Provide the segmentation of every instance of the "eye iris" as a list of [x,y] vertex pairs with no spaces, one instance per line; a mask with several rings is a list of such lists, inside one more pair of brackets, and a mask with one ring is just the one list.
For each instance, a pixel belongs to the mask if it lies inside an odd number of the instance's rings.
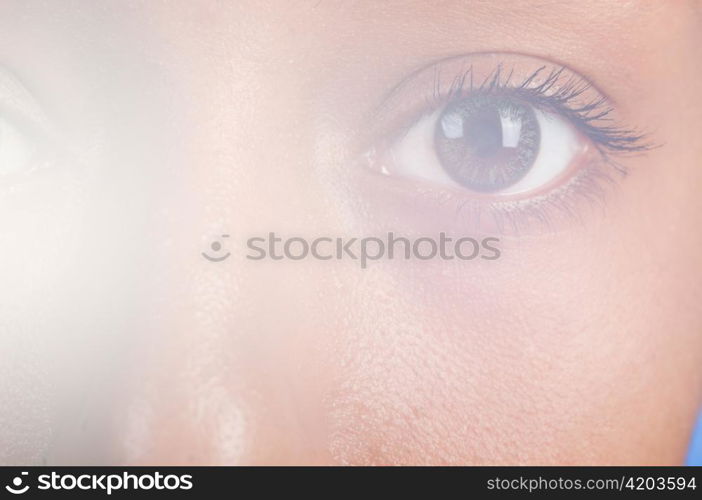
[[534,163],[539,150],[540,130],[533,108],[505,99],[492,96],[478,96],[461,100],[448,106],[439,117],[435,131],[435,146],[437,155],[443,167],[450,176],[462,185],[475,191],[488,192],[496,191],[511,186],[524,177]]

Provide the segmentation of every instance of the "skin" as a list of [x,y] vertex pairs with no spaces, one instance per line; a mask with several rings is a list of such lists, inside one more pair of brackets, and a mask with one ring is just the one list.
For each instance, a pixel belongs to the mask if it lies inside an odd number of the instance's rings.
[[[281,2],[73,2],[3,1],[0,5],[0,64],[12,71],[42,104],[63,153],[52,167],[0,185],[0,396],[0,462],[7,464],[680,464],[702,396],[701,215],[702,89],[702,7],[699,2],[561,2],[543,1]],[[646,130],[659,148],[622,160],[630,175],[615,178],[595,207],[579,202],[576,218],[502,237],[502,257],[496,262],[415,261],[377,263],[364,270],[348,261],[249,261],[243,240],[273,231],[288,236],[364,236],[392,230],[398,234],[471,233],[471,224],[427,201],[418,209],[404,191],[391,197],[374,176],[356,175],[355,148],[360,133],[373,128],[368,117],[391,88],[416,69],[448,56],[480,52],[514,52],[563,63],[595,83],[614,103],[618,118]],[[216,265],[199,257],[214,237],[226,233],[230,259]]]

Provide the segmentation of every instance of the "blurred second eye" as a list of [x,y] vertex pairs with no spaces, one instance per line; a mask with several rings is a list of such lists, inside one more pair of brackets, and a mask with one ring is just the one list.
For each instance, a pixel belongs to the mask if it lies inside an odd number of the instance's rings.
[[442,108],[422,117],[409,127],[406,132],[392,142],[378,160],[383,173],[394,176],[420,179],[440,185],[467,190],[477,193],[497,195],[512,195],[536,192],[548,187],[562,177],[587,146],[587,142],[566,119],[555,113],[543,111],[525,102],[505,96],[478,93],[449,103]]
[[28,133],[0,114],[0,177],[21,173],[32,166],[38,154],[38,148],[36,143]]

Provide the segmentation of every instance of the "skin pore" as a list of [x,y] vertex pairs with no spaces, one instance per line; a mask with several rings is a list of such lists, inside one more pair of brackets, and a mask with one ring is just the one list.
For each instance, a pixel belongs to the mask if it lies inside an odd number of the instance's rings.
[[[450,0],[445,2],[409,1],[94,2],[77,0],[62,3],[1,1],[0,68],[11,74],[43,111],[51,144],[46,163],[26,174],[0,177],[0,396],[0,462],[10,464],[677,464],[682,462],[702,393],[701,239],[702,186],[701,7],[699,2],[592,2]],[[374,120],[393,89],[409,80],[392,110],[418,105],[434,81],[417,72],[447,58],[497,53],[533,72],[533,59],[570,68],[609,99],[616,122],[645,132],[655,148],[616,158],[628,175],[611,174],[596,195],[568,198],[571,216],[549,215],[547,224],[524,221],[517,230],[478,225],[454,204],[439,202],[446,190],[414,179],[372,175],[358,159],[367,145],[383,147],[378,137],[403,117],[393,110]],[[500,236],[502,255],[498,261],[379,261],[365,269],[350,261],[247,261],[245,239],[273,232],[290,237],[451,234]],[[216,265],[200,257],[214,236],[229,233],[230,258]]]

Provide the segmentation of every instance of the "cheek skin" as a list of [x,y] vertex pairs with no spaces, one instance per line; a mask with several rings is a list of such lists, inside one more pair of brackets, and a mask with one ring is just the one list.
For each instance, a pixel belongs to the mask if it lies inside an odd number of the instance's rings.
[[[682,304],[677,297],[698,293],[697,284],[681,276],[688,267],[660,272],[649,260],[670,257],[669,249],[647,247],[645,231],[626,234],[607,228],[574,235],[568,245],[556,239],[526,249],[505,249],[503,259],[489,273],[452,271],[453,280],[428,277],[409,286],[406,278],[396,279],[370,270],[352,307],[358,317],[339,348],[339,386],[329,410],[334,421],[333,448],[336,458],[346,463],[675,463],[681,461],[696,394],[700,386],[694,368],[699,365],[699,323],[692,301]],[[689,263],[694,254],[688,247],[675,253]],[[608,224],[629,228],[631,220],[609,220]],[[631,252],[648,253],[647,258],[632,263]],[[605,238],[615,244],[597,244]]]

